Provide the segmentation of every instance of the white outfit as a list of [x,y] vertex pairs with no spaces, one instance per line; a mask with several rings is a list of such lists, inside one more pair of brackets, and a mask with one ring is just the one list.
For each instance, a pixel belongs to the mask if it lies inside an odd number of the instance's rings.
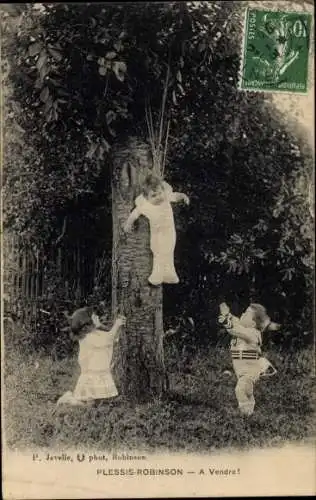
[[136,208],[139,214],[147,217],[150,225],[150,247],[153,254],[153,266],[152,273],[149,278],[149,282],[154,285],[158,285],[162,283],[178,283],[179,281],[174,265],[174,250],[176,242],[176,235],[173,212],[171,202],[176,200],[172,191],[172,187],[164,181],[164,187],[166,194],[166,198],[161,204],[157,205],[151,204],[142,194],[135,199]]
[[96,329],[86,335],[83,339],[79,341],[79,354],[78,361],[81,369],[81,373],[78,380],[75,388],[73,392],[67,391],[59,400],[57,404],[64,403],[75,404],[79,404],[85,401],[113,397],[119,395],[113,379],[110,368],[113,350],[113,344],[115,332],[112,331],[108,332]]

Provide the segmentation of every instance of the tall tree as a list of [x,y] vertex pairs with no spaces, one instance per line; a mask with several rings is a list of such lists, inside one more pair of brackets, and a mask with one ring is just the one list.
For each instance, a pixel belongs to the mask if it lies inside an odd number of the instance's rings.
[[[33,179],[33,205],[27,207],[32,214],[45,191],[47,203],[54,203],[56,188],[65,191],[64,178],[65,172],[71,184],[71,192],[59,198],[62,204],[76,192],[84,190],[85,180],[72,164],[66,173],[60,160],[68,154],[72,162],[83,136],[88,144],[84,171],[91,169],[90,176],[99,175],[113,143],[120,139],[121,149],[116,147],[112,156],[113,257],[113,310],[124,312],[127,317],[127,326],[116,352],[114,365],[121,391],[133,398],[160,397],[166,386],[163,352],[162,288],[149,286],[147,279],[151,265],[148,223],[141,219],[135,233],[123,242],[121,236],[121,226],[132,207],[134,198],[139,192],[141,179],[152,169],[152,153],[146,144],[145,106],[149,101],[155,120],[161,110],[161,103],[164,95],[165,120],[176,119],[180,99],[194,84],[196,78],[207,78],[206,61],[215,54],[217,40],[227,25],[223,20],[228,12],[232,15],[229,5],[200,5],[172,2],[161,4],[145,4],[140,10],[138,5],[96,5],[46,4],[40,10],[31,5],[23,16],[22,27],[17,33],[18,55],[15,60],[17,67],[23,65],[23,70],[15,76],[14,100],[21,103],[28,115],[36,114],[38,121],[28,125],[28,132],[33,134],[32,145],[41,156],[37,164],[47,172],[55,168],[53,184]],[[20,92],[25,92],[27,86],[28,98],[23,100]],[[182,75],[185,71],[188,77],[184,83]],[[124,132],[128,127],[129,132],[124,140]],[[208,32],[212,20],[212,33]],[[52,229],[47,223],[46,232]],[[79,149],[81,155],[86,146]]]
[[166,388],[166,376],[164,362],[163,335],[162,286],[151,286],[148,281],[151,272],[152,258],[149,243],[149,229],[147,220],[143,217],[138,221],[136,229],[131,235],[123,236],[122,228],[128,217],[134,203],[135,197],[140,193],[141,183],[144,178],[151,170],[152,160],[148,145],[134,138],[130,138],[126,143],[117,150],[113,159],[112,207],[113,221],[112,278],[112,305],[114,315],[119,311],[127,316],[127,325],[116,346],[113,359],[113,368],[121,393],[128,395],[139,401],[154,397],[161,397]]
[[[167,177],[192,193],[194,210],[188,221],[191,242],[189,263],[194,260],[195,269],[185,290],[193,304],[212,293],[222,294],[234,283],[238,291],[250,281],[255,289],[262,284],[262,269],[267,269],[267,254],[273,261],[274,271],[281,261],[280,272],[293,265],[293,256],[286,243],[297,241],[300,221],[304,219],[305,208],[289,222],[290,229],[286,232],[283,224],[285,212],[272,213],[274,204],[281,191],[283,180],[302,171],[303,162],[297,141],[281,126],[262,96],[236,90],[240,56],[236,55],[242,19],[237,2],[169,2],[136,4],[27,4],[5,49],[11,64],[10,82],[11,94],[7,100],[7,132],[14,131],[15,143],[6,141],[7,175],[6,189],[15,202],[6,206],[7,223],[29,239],[56,240],[61,235],[65,215],[76,208],[80,199],[88,204],[95,193],[108,195],[112,184],[113,246],[113,313],[119,310],[127,315],[128,322],[115,355],[114,366],[122,392],[135,399],[160,396],[166,386],[163,357],[162,290],[147,283],[151,262],[148,225],[142,218],[132,235],[124,239],[121,233],[122,222],[126,219],[140,188],[140,181],[153,164],[145,117],[145,108],[149,103],[155,121],[159,120],[164,90],[167,89],[164,120],[170,124]],[[300,277],[304,275],[304,259],[310,248],[310,237],[302,241]],[[236,191],[243,203],[236,203]]]

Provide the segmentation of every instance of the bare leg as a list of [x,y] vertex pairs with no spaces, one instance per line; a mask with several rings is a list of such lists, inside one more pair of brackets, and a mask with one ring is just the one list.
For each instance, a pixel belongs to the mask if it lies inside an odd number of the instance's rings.
[[153,252],[153,269],[151,274],[148,279],[149,283],[155,286],[157,286],[161,284],[163,280],[163,276],[161,267],[160,262],[160,257],[158,252]]
[[235,391],[240,411],[243,415],[249,416],[253,414],[255,405],[254,393],[253,392],[254,387],[254,383],[252,379],[246,376],[243,376],[238,379]]
[[176,272],[174,264],[174,253],[173,251],[168,253],[163,256],[164,270],[164,277],[163,281],[166,283],[171,284],[175,284],[179,283],[179,278]]
[[147,280],[153,285],[159,285],[163,283],[174,284],[179,283],[179,278],[176,272],[174,265],[174,261],[173,252],[157,252],[153,253],[153,268],[152,273]]

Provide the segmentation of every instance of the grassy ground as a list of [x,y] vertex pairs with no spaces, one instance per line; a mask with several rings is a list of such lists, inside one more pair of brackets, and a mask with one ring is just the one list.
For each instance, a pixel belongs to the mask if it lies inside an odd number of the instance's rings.
[[38,447],[64,448],[71,447],[89,447],[96,450],[121,449],[126,451],[164,449],[195,451],[210,451],[217,448],[234,447],[238,448],[279,445],[284,442],[310,439],[314,431],[312,420],[315,407],[315,378],[313,374],[313,356],[312,349],[290,354],[271,352],[269,358],[279,370],[277,376],[259,381],[255,390],[257,404],[255,414],[247,420],[238,414],[234,393],[235,379],[233,374],[228,375],[223,372],[231,367],[227,349],[213,348],[207,353],[200,352],[191,362],[190,373],[183,373],[170,346],[167,356],[171,385],[170,394],[162,401],[149,405],[133,406],[122,400],[101,403],[98,407],[59,409],[53,414],[57,398],[65,391],[74,387],[78,371],[75,358],[54,362],[48,357],[35,355],[21,356],[16,348],[6,350],[5,375],[5,435],[8,448],[15,449]]

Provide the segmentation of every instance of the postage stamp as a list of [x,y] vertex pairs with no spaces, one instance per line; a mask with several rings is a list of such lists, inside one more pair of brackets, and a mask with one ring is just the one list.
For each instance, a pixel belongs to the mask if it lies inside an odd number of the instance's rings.
[[246,13],[241,70],[239,82],[239,89],[246,90],[288,92],[307,93],[308,65],[311,25],[312,15],[304,12],[292,12],[261,10],[249,8]]

